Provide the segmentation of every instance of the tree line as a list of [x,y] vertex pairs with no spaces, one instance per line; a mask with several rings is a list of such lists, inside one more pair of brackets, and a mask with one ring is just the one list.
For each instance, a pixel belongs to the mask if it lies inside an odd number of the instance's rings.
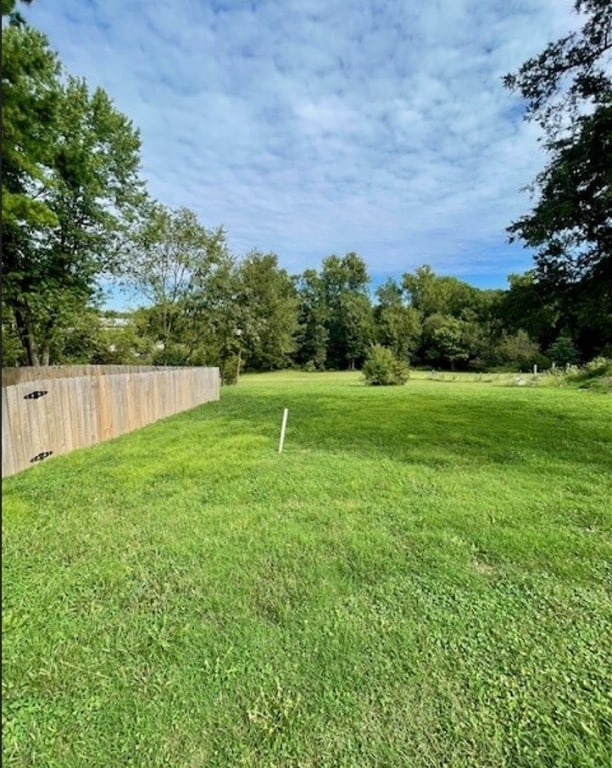
[[[561,40],[505,80],[528,101],[527,119],[538,119],[546,132],[547,167],[534,184],[539,196],[532,212],[510,226],[510,235],[537,249],[534,268],[523,275],[511,275],[506,290],[480,290],[454,277],[436,275],[427,264],[373,288],[365,261],[353,252],[325,257],[319,266],[292,276],[281,266],[277,255],[253,250],[240,259],[230,252],[223,228],[207,229],[189,208],[172,209],[150,198],[140,174],[140,134],[130,120],[116,109],[109,95],[66,73],[45,36],[25,23],[12,0],[2,0],[3,25],[2,72],[3,118],[2,167],[2,334],[4,366],[78,362],[177,365],[219,365],[229,381],[242,369],[265,370],[294,366],[317,370],[361,367],[371,345],[380,344],[411,365],[470,370],[571,363],[612,352],[610,235],[611,179],[610,77],[596,65],[610,48],[610,3],[594,0],[575,3],[588,18],[582,31]],[[110,280],[141,297],[147,306],[128,314],[101,311],[102,280]]]
[[[172,211],[158,207],[155,231],[140,242],[122,278],[150,300],[147,306],[129,313],[99,311],[92,307],[73,317],[49,349],[53,363],[71,363],[185,365],[220,365],[228,382],[235,379],[239,368],[259,371],[295,367],[312,370],[360,368],[375,343],[389,349],[396,358],[417,366],[456,370],[527,369],[577,363],[610,350],[594,348],[568,328],[559,303],[547,301],[533,272],[512,276],[507,290],[480,290],[454,277],[436,275],[427,264],[403,275],[400,280],[389,279],[373,290],[365,262],[355,253],[324,258],[319,269],[310,269],[293,276],[280,266],[276,254],[254,251],[237,260],[228,249],[223,231],[207,232],[188,209]],[[5,363],[8,351],[21,364],[24,353],[14,332],[5,341]]]

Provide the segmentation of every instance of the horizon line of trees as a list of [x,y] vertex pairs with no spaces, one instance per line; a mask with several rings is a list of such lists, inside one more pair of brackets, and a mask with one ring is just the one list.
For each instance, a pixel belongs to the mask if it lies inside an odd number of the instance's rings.
[[[380,345],[390,350],[396,358],[413,366],[441,369],[481,371],[495,369],[530,370],[535,363],[539,369],[588,361],[598,355],[612,356],[611,345],[596,346],[590,333],[582,334],[573,317],[564,316],[561,303],[546,299],[533,271],[509,277],[509,289],[479,289],[454,277],[437,275],[427,264],[378,286],[371,297],[371,282],[365,262],[355,253],[324,258],[319,269],[310,269],[293,276],[280,266],[276,254],[252,251],[239,261],[227,249],[224,233],[219,229],[202,250],[195,249],[187,263],[184,244],[173,254],[170,242],[147,246],[155,252],[131,260],[131,272],[121,279],[149,298],[149,305],[129,312],[96,309],[92,306],[79,314],[50,347],[50,363],[71,363],[183,365],[219,365],[228,381],[235,380],[237,369],[259,371],[296,367],[312,371],[361,368],[372,346]],[[14,327],[4,326],[4,364],[24,365],[23,350]],[[178,212],[163,211],[168,223],[194,222],[193,214],[184,209]]]
[[[477,370],[586,361],[597,355],[612,355],[612,197],[611,78],[598,64],[610,49],[612,6],[607,0],[576,0],[575,8],[587,16],[582,31],[561,39],[504,81],[527,100],[526,119],[537,119],[545,130],[548,165],[534,183],[539,196],[532,212],[508,227],[510,235],[537,249],[534,268],[522,275],[510,275],[508,290],[480,290],[454,277],[436,275],[426,264],[378,287],[372,300],[366,263],[354,252],[326,257],[319,267],[293,276],[280,266],[277,255],[253,250],[241,259],[230,253],[223,228],[207,229],[189,208],[171,209],[150,198],[140,174],[140,134],[130,120],[117,110],[106,92],[66,73],[44,34],[30,27],[16,9],[16,0],[2,0],[3,32],[2,59],[3,132],[2,157],[2,365],[33,365],[78,362],[150,362],[162,365],[218,365],[229,373],[241,365],[255,371],[294,366],[317,370],[360,367],[373,343],[389,348],[398,359],[417,365]],[[103,278],[146,297],[149,306],[132,313],[124,327],[106,328],[100,321]]]

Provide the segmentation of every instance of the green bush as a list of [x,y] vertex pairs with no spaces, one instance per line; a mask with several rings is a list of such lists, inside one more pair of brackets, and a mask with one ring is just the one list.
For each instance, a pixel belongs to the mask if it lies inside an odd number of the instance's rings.
[[612,391],[612,360],[601,357],[597,357],[580,369],[572,368],[565,377],[567,382],[575,385],[582,389],[590,389],[608,393]]
[[238,380],[240,360],[237,355],[231,355],[223,361],[222,368],[222,380],[223,384],[228,385],[236,384]]
[[571,338],[565,335],[560,335],[555,342],[551,345],[547,351],[547,355],[557,366],[574,365],[578,362],[579,354]]
[[568,364],[564,367],[557,367],[548,372],[549,383],[559,386],[568,386],[580,389],[588,389],[606,393],[612,393],[612,359],[600,356],[588,362],[583,366],[572,365]]
[[603,375],[612,375],[612,360],[603,356],[599,356],[588,362],[585,366],[586,371],[590,374]]
[[409,378],[409,369],[407,363],[397,358],[390,349],[377,344],[372,347],[368,354],[362,370],[366,385],[380,386],[403,385]]
[[520,330],[514,334],[503,333],[492,351],[489,363],[489,368],[501,371],[531,371],[534,365],[538,366],[539,372],[548,369],[551,363],[549,359],[540,353],[538,345],[535,341],[531,340],[526,331]]
[[186,344],[178,343],[173,341],[169,341],[164,344],[160,344],[155,347],[152,356],[152,364],[155,366],[169,366],[174,367],[189,365],[188,356],[189,349]]

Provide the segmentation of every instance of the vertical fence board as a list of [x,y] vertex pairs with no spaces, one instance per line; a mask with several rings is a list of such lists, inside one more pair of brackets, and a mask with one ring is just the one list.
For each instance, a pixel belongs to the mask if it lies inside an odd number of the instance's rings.
[[72,379],[67,378],[58,380],[58,385],[60,388],[62,399],[62,416],[64,424],[63,430],[65,435],[66,447],[66,451],[72,451],[77,447],[74,423],[75,417],[73,400],[74,396],[72,388]]
[[64,379],[57,379],[49,391],[48,418],[50,423],[49,429],[52,436],[50,449],[54,451],[54,455],[61,454],[71,450],[71,445],[68,440],[66,426],[68,418],[67,414],[68,410],[67,403],[67,399],[65,395]]
[[3,396],[2,401],[2,476],[13,474],[16,470],[14,468],[14,454],[11,443],[11,427],[10,420],[11,412],[9,408],[7,398]]
[[[59,366],[33,369],[3,369],[2,406],[2,477],[8,476],[33,465],[31,459],[42,452],[52,451],[54,456],[109,439],[173,414],[219,398],[220,389],[219,370],[215,368],[156,368],[148,366]],[[25,400],[25,395],[36,390],[48,391],[42,398]],[[46,378],[35,378],[38,372],[44,372]]]
[[9,442],[8,449],[13,451],[13,455],[15,470],[28,466],[29,459],[28,455],[27,457],[29,445],[25,443],[30,439],[28,412],[22,408],[23,397],[26,392],[24,387],[11,389],[8,394],[7,401],[10,416],[11,432]]

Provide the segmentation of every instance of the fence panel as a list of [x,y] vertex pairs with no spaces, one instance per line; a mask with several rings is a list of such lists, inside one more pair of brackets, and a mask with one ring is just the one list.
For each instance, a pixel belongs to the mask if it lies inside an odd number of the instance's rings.
[[[123,373],[136,373],[163,370],[159,367],[153,366],[107,365],[58,365],[56,366],[46,366],[8,367],[2,369],[2,386],[8,386],[37,380],[56,378],[76,378],[86,376],[105,376]],[[182,367],[173,367],[172,370],[186,370]]]
[[[77,366],[84,375],[31,379],[27,375],[22,382],[2,387],[2,477],[14,474],[48,457],[59,455],[109,439],[173,414],[219,398],[220,394],[219,368],[163,368],[143,367],[122,372],[116,371],[120,366]],[[113,372],[99,372],[101,368],[114,368]],[[35,397],[32,393],[46,393]]]

